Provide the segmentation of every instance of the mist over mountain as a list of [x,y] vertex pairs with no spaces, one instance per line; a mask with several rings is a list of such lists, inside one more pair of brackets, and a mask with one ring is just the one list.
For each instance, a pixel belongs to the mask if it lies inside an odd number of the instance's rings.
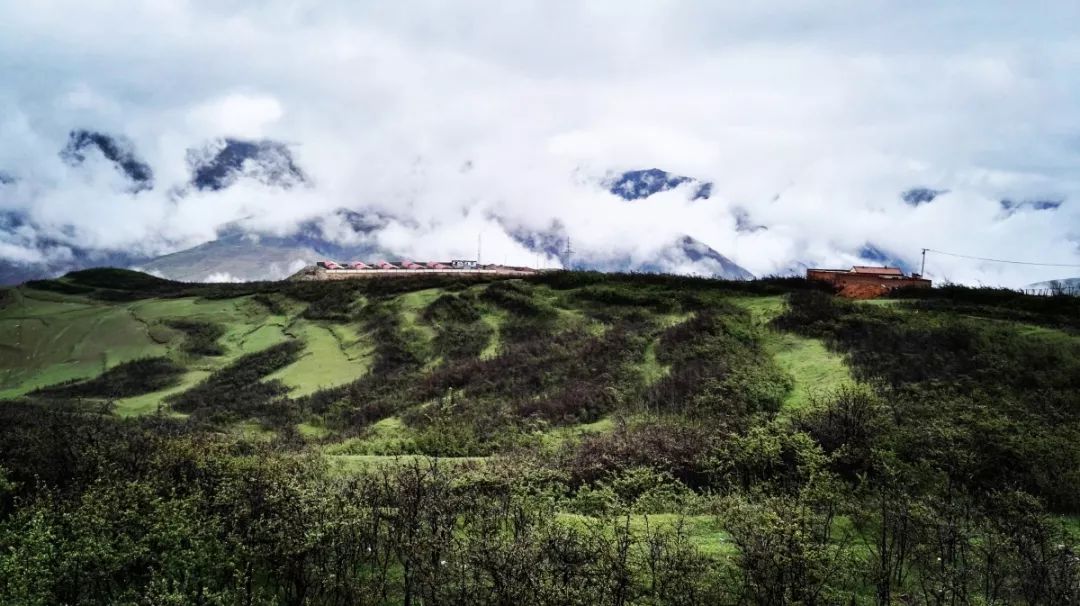
[[[287,249],[306,223],[345,209],[388,217],[365,241],[389,254],[420,258],[475,257],[478,237],[488,261],[560,267],[562,253],[543,242],[554,221],[572,244],[574,264],[708,274],[715,268],[679,243],[689,237],[756,276],[871,261],[860,250],[870,242],[887,262],[915,266],[924,247],[979,257],[1080,264],[1080,179],[1075,170],[1080,72],[1073,63],[1075,4],[1060,1],[1022,15],[994,6],[905,5],[851,8],[840,17],[817,2],[783,3],[780,9],[706,2],[631,5],[606,0],[573,7],[538,3],[514,9],[484,0],[425,7],[419,23],[415,7],[326,1],[299,11],[291,3],[272,0],[258,10],[240,3],[146,3],[94,6],[64,0],[1,12],[0,56],[16,57],[0,96],[0,209],[25,221],[0,233],[0,260],[26,275],[86,264],[89,255],[122,255],[142,262],[215,242],[229,225]],[[1054,269],[942,257],[927,263],[929,278],[954,282],[1020,286],[1057,277]],[[344,227],[298,243],[304,255],[328,253],[358,238]],[[918,31],[918,52],[906,42]]]
[[287,189],[308,183],[308,179],[294,161],[291,153],[284,143],[268,140],[253,141],[222,138],[211,142],[201,148],[188,150],[187,157],[191,172],[191,185],[200,190],[218,191],[229,187],[241,179],[252,179],[266,186]]
[[939,196],[948,193],[948,190],[939,190],[923,187],[917,187],[904,191],[901,195],[902,200],[906,203],[912,206],[918,206],[922,204],[926,204],[934,201]]
[[15,211],[0,211],[0,285],[21,283],[30,280],[57,276],[75,269],[96,266],[114,266],[125,267],[144,259],[137,254],[113,250],[94,250],[73,245],[63,239],[44,236],[42,227],[35,224],[27,214]]
[[398,257],[393,252],[382,249],[373,237],[374,232],[387,225],[387,218],[377,213],[363,213],[340,209],[325,216],[304,222],[294,232],[281,235],[252,231],[235,224],[224,227],[215,239],[192,248],[161,256],[139,264],[138,268],[170,279],[193,282],[208,281],[245,281],[282,279],[319,260],[328,259],[351,260]]
[[694,187],[693,199],[708,199],[712,190],[712,183],[702,183],[690,177],[675,175],[656,168],[626,171],[607,184],[610,192],[627,200],[636,200],[646,198],[654,194],[673,189],[688,184]]
[[149,165],[137,156],[132,143],[125,138],[90,130],[79,129],[71,131],[67,144],[59,153],[61,158],[69,165],[75,167],[82,165],[97,153],[114,166],[116,170],[130,182],[129,190],[134,193],[150,189],[154,187],[153,171]]
[[1065,201],[1058,199],[1032,199],[1017,201],[1010,199],[1004,199],[1000,201],[1001,210],[1007,215],[1011,215],[1021,211],[1052,211],[1060,208]]

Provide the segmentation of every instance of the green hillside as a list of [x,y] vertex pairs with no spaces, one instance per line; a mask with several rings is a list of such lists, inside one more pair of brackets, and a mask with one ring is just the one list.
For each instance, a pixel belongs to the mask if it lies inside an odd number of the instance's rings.
[[89,270],[0,292],[0,603],[400,604],[1069,604],[1080,596],[1080,299],[957,287],[898,293],[886,302],[849,302],[796,278],[733,282],[666,276],[555,272],[518,280],[434,276],[338,282],[182,284],[124,270]]

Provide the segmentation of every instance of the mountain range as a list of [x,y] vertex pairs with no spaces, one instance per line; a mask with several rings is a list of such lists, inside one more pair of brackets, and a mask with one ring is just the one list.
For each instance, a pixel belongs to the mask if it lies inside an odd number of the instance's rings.
[[[40,225],[28,210],[0,208],[0,283],[7,284],[53,276],[81,268],[105,265],[139,268],[168,278],[188,281],[277,279],[290,274],[300,267],[325,258],[344,261],[379,258],[394,259],[410,256],[408,250],[389,250],[378,246],[377,233],[391,222],[409,224],[410,216],[391,216],[363,208],[345,208],[302,222],[290,231],[269,233],[237,224],[221,225],[214,239],[161,256],[128,249],[122,250],[89,247],[79,241],[76,225]],[[706,242],[684,232],[644,258],[619,250],[600,253],[588,249],[588,243],[578,242],[581,252],[571,252],[565,226],[556,218],[546,228],[524,227],[503,216],[494,218],[508,236],[528,250],[559,261],[563,267],[608,271],[690,273],[730,279],[751,279],[753,274]],[[214,195],[244,181],[283,191],[317,186],[294,157],[287,143],[266,139],[217,138],[186,152],[188,176],[182,183],[168,186],[167,195],[177,205],[194,193]],[[88,129],[73,130],[57,155],[75,171],[91,162],[105,162],[122,178],[125,192],[136,194],[160,187],[153,168],[125,137]],[[627,204],[635,204],[657,194],[679,190],[694,204],[712,203],[714,183],[652,167],[614,172],[592,184]],[[912,269],[898,254],[870,241],[848,253],[865,262]],[[1061,205],[1061,200],[1017,200],[1001,200],[1004,216],[1023,211],[1053,211]],[[902,202],[913,207],[934,203],[949,190],[916,186],[899,194]],[[770,229],[755,219],[747,206],[732,206],[738,233],[749,234]],[[0,190],[19,187],[20,177],[0,168]],[[793,263],[790,272],[799,272],[804,263]]]
[[[24,210],[0,210],[0,252],[19,251],[0,260],[0,283],[8,284],[53,276],[81,268],[104,265],[136,268],[169,278],[188,281],[278,279],[322,258],[345,260],[381,258],[398,259],[409,252],[379,247],[375,234],[391,221],[408,222],[409,217],[392,217],[361,209],[340,208],[329,216],[304,221],[289,233],[267,233],[233,224],[221,226],[215,239],[159,257],[126,250],[93,249],[79,244],[74,226],[47,229]],[[245,180],[280,190],[314,186],[311,179],[296,161],[288,145],[278,141],[220,138],[186,152],[189,179],[168,189],[169,197],[178,203],[195,191],[212,195]],[[623,254],[567,256],[566,235],[557,220],[549,230],[528,231],[495,217],[512,238],[531,251],[561,260],[562,265],[582,269],[649,272],[680,271],[733,279],[750,279],[753,274],[705,243],[687,235],[679,236],[645,261]],[[93,160],[110,164],[125,183],[125,190],[132,194],[156,189],[154,171],[126,137],[88,129],[72,130],[58,156],[74,170]],[[629,203],[686,185],[691,200],[708,200],[713,184],[652,168],[618,173],[599,183],[605,190]],[[16,185],[18,177],[0,171],[0,188]]]

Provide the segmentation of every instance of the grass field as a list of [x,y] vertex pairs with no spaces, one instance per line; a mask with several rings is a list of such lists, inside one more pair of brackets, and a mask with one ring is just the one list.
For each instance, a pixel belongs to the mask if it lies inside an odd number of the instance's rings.
[[815,395],[824,395],[854,381],[841,356],[828,350],[821,341],[787,333],[772,333],[767,340],[767,346],[771,348],[777,364],[794,378],[794,387],[784,403],[784,410],[795,410],[804,407],[812,401]]
[[[174,388],[117,401],[116,413],[126,416],[155,412],[161,399],[192,386],[209,373],[239,357],[295,337],[306,343],[301,359],[269,376],[291,387],[293,396],[307,395],[323,388],[348,383],[367,373],[373,361],[373,345],[359,330],[359,325],[314,322],[298,317],[304,307],[293,302],[282,305],[289,315],[274,315],[249,297],[211,300],[194,298],[152,299],[123,304],[109,304],[78,297],[24,288],[14,289],[14,299],[0,313],[0,397],[16,397],[36,388],[68,380],[92,377],[119,363],[141,357],[167,355],[186,361],[191,371]],[[763,339],[779,365],[795,379],[795,386],[785,405],[790,410],[805,406],[815,393],[827,392],[852,380],[841,357],[827,350],[819,341],[769,329],[766,324],[785,308],[783,296],[735,297],[729,299],[750,312],[755,324],[767,333]],[[401,315],[403,335],[420,351],[428,351],[436,331],[421,318],[424,308],[446,292],[439,287],[397,295],[394,301]],[[163,324],[173,318],[215,323],[226,329],[219,340],[225,355],[189,360],[178,349],[185,336]],[[558,328],[582,327],[594,334],[601,334],[607,326],[586,316],[581,310],[561,307],[558,293],[539,287],[535,289],[535,298],[559,311]],[[494,329],[492,338],[479,357],[489,359],[500,349],[500,328],[509,319],[505,310],[485,308],[481,319]],[[639,370],[647,386],[663,377],[669,370],[656,360],[656,340],[645,349]],[[689,319],[689,314],[668,314],[658,319],[664,328]],[[1032,330],[1072,339],[1067,334],[1033,326]],[[441,361],[430,359],[429,367]]]
[[120,399],[115,401],[115,413],[121,416],[134,416],[155,413],[162,402],[167,397],[184,391],[194,386],[207,377],[211,372],[202,370],[192,370],[185,374],[181,379],[180,383],[170,388],[133,397]]
[[409,345],[410,350],[419,353],[421,358],[428,358],[425,369],[430,370],[440,363],[441,359],[426,355],[431,351],[433,342],[436,337],[436,331],[430,324],[423,320],[422,315],[425,308],[446,292],[440,288],[433,288],[408,293],[401,295],[396,298],[401,320],[401,334]]
[[[17,396],[2,404],[0,500],[26,510],[4,521],[0,567],[11,572],[22,561],[38,562],[51,583],[83,545],[94,545],[93,558],[126,564],[131,556],[169,548],[168,557],[186,563],[192,545],[270,582],[302,547],[304,567],[264,596],[283,596],[311,577],[347,580],[331,603],[353,603],[380,592],[361,584],[378,548],[391,576],[416,562],[454,562],[417,571],[488,591],[473,571],[490,565],[491,579],[512,579],[529,559],[558,564],[552,592],[634,581],[639,604],[724,602],[652,596],[649,585],[747,594],[731,603],[876,603],[875,580],[900,597],[973,571],[968,556],[991,544],[1004,550],[994,564],[1020,562],[1027,545],[1072,567],[1080,534],[1076,383],[1080,350],[1067,321],[1075,308],[1053,300],[1052,314],[1008,315],[1001,309],[839,301],[796,279],[740,283],[660,276],[560,272],[495,283],[441,278],[359,282],[165,285],[123,272],[105,272],[95,290],[79,289],[78,276],[0,294],[0,393]],[[873,544],[882,528],[910,547],[904,579],[879,579]],[[215,560],[198,560],[167,583],[214,582]],[[159,355],[48,392],[19,396],[36,386],[99,373],[126,358]],[[743,586],[753,573],[753,587],[790,583],[784,591],[759,601]],[[259,512],[258,534],[218,532]],[[78,588],[93,561],[83,558],[69,586]],[[833,394],[856,376],[868,378],[856,391]],[[833,574],[815,598],[799,591]],[[268,549],[251,561],[250,536]],[[940,542],[940,529],[950,532],[957,548]],[[1017,564],[1012,584],[1032,573]],[[589,597],[552,603],[608,603]],[[570,583],[564,575],[576,569],[588,574]],[[978,603],[1027,603],[995,597]],[[963,295],[996,301],[994,292]],[[968,392],[977,383],[994,397]]]
[[841,355],[828,350],[820,340],[805,337],[772,329],[766,325],[784,310],[784,297],[741,297],[731,299],[734,303],[750,311],[754,324],[760,326],[765,332],[763,339],[765,345],[773,355],[778,365],[794,379],[794,386],[784,403],[784,410],[797,410],[809,404],[816,395],[826,394],[854,381]]
[[491,337],[487,346],[480,354],[480,359],[489,359],[494,357],[498,354],[501,343],[501,326],[506,322],[506,313],[498,310],[484,312],[480,319],[492,328]]
[[20,288],[13,290],[13,302],[0,311],[0,398],[17,396],[36,388],[69,380],[92,377],[117,364],[142,357],[159,356],[168,352],[168,347],[151,336],[146,324],[125,307],[93,302],[89,300]]
[[371,349],[356,335],[348,335],[345,328],[336,326],[336,331],[329,326],[304,320],[298,320],[288,327],[288,333],[304,341],[305,349],[298,361],[266,377],[270,379],[277,379],[293,389],[291,396],[307,395],[323,388],[332,387],[354,381],[368,371],[371,363]]

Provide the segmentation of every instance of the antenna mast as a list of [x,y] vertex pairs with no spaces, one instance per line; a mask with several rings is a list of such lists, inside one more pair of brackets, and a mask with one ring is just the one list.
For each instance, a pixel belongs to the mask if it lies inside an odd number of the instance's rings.
[[482,240],[482,232],[478,233],[477,242],[477,265],[481,264]]
[[573,252],[571,244],[571,240],[568,235],[566,242],[565,256],[566,258],[566,269],[568,270],[572,269],[572,256]]
[[925,275],[925,268],[926,254],[928,250],[927,248],[922,248],[922,259],[920,272],[920,276]]

